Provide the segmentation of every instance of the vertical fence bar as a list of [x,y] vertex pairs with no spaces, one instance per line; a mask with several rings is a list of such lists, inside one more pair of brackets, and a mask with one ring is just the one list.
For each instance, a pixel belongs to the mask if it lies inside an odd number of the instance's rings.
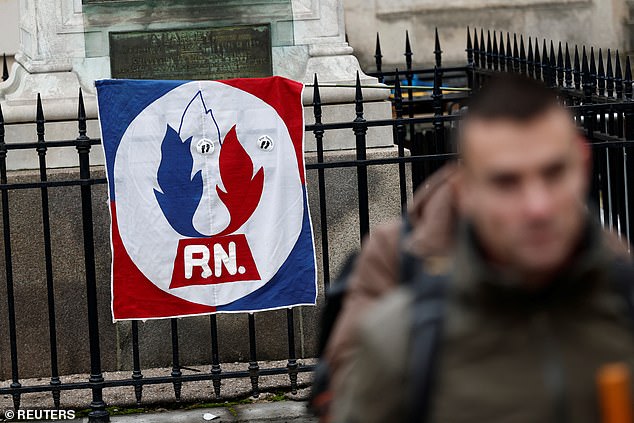
[[[591,107],[592,101],[592,84],[588,62],[588,58],[585,46],[582,47],[582,78],[584,101],[586,107],[583,118],[584,118],[584,126],[587,138],[592,144],[594,141],[594,128],[595,114]],[[596,160],[595,149],[593,148],[594,171],[592,173],[590,199],[596,210],[600,210],[600,183]]]
[[529,78],[534,79],[535,77],[535,66],[533,50],[532,42],[532,38],[530,36],[528,39],[528,47],[527,66],[528,74]]
[[486,55],[486,68],[490,70],[493,69],[493,58],[492,43],[490,30],[488,30],[487,33]]
[[[175,317],[170,319],[171,329],[172,359],[172,367],[171,376],[174,378],[179,378],[182,374],[180,364],[179,344],[178,329],[178,321]],[[176,401],[180,403],[181,396],[182,382],[177,379],[173,381],[173,385],[175,396]]]
[[[356,77],[355,109],[356,117],[353,122],[353,130],[356,140],[356,160],[366,160],[366,142],[367,124],[364,118],[364,111],[362,90],[358,71]],[[360,233],[361,243],[365,237],[369,232],[369,206],[367,164],[357,164],[357,174],[359,198],[359,213]],[[410,107],[410,114],[414,111]]]
[[[615,85],[615,90],[617,101],[622,100],[623,98],[623,84],[621,64],[618,49],[615,56],[615,79],[614,77]],[[623,113],[618,113],[617,118],[617,122],[616,126],[617,132],[616,132],[618,137],[623,137],[624,133],[624,118]]]
[[[602,49],[599,49],[598,58],[598,71],[597,75],[598,85],[598,95],[604,97],[605,95],[606,81],[605,69],[603,60]],[[606,118],[602,118],[604,123]],[[604,114],[601,115],[604,116]]]
[[250,349],[250,360],[248,368],[250,378],[252,387],[252,397],[259,397],[259,365],[257,359],[257,355],[256,334],[254,313],[249,313],[248,316],[249,345]]
[[474,28],[474,39],[473,37],[474,43],[473,49],[474,57],[474,63],[475,67],[479,67],[480,65],[480,53],[479,48],[480,50],[477,32],[477,29]]
[[574,60],[574,69],[573,73],[574,77],[574,87],[577,91],[581,89],[581,75],[580,64],[578,47],[579,46],[575,45]]
[[557,87],[557,68],[556,59],[553,41],[551,40],[550,44],[549,63],[549,85],[552,89]]
[[141,405],[143,385],[140,381],[144,378],[141,371],[140,360],[139,340],[138,325],[138,321],[133,320],[131,324],[132,337],[133,357],[133,367],[132,378],[135,382],[134,387],[135,397],[137,405]]
[[[54,289],[52,262],[51,239],[48,187],[42,186],[40,189],[44,245],[45,267],[47,294],[49,329],[49,339],[51,366],[51,375],[50,384],[53,388],[52,393],[55,408],[60,408],[60,390],[55,388],[62,384],[59,377],[58,364],[58,357],[56,325]],[[39,159],[39,167],[40,181],[47,182],[46,154],[47,150],[45,143],[45,122],[41,99],[38,92],[37,100],[36,125],[38,144],[36,149]]]
[[[328,226],[327,217],[326,197],[325,176],[325,169],[319,167],[318,173],[319,208],[320,212],[321,241],[322,247],[322,261],[324,285],[328,287],[330,283],[329,258]],[[323,137],[325,132],[322,126],[322,111],[320,94],[317,73],[314,77],[313,102],[313,110],[315,122],[315,128],[313,132],[316,141],[317,155],[317,159],[318,163],[324,163],[324,158]]]
[[[626,204],[625,208],[627,211],[625,222],[625,232],[630,246],[634,239],[634,189],[629,182],[634,176],[634,148],[630,147],[624,149],[624,178],[626,182]],[[632,82],[632,71],[629,56],[626,56],[626,67],[624,83],[624,92],[626,101],[630,106],[634,106],[632,102],[633,91]],[[634,140],[634,107],[628,107],[626,114],[625,113],[626,131],[625,136],[628,141]]]
[[516,33],[514,33],[513,38],[513,51],[512,55],[513,67],[513,72],[515,73],[519,73],[520,71],[520,60],[518,46],[517,38]]
[[[432,96],[433,102],[434,118],[433,123],[435,144],[433,153],[436,154],[446,151],[444,131],[444,124],[442,120],[443,110],[442,106],[443,96],[441,88],[442,84],[442,77],[440,71],[437,67],[434,67],[434,80]],[[440,166],[440,162],[435,161],[432,168],[435,172]]]
[[292,308],[288,308],[286,311],[287,315],[287,323],[288,345],[288,352],[289,356],[287,366],[288,373],[291,385],[291,392],[296,395],[297,391],[298,371],[298,364],[296,358],[295,330],[294,317],[294,313]]
[[486,56],[486,49],[484,46],[484,29],[480,28],[480,66],[484,69],[486,69],[487,65]]
[[493,50],[492,54],[493,58],[493,70],[498,72],[499,68],[499,52],[496,31],[494,31],[493,34]]
[[[396,116],[396,121],[393,130],[394,137],[398,148],[398,157],[404,157],[405,127],[401,120],[403,116],[402,92],[399,80],[399,72],[396,68],[396,77],[394,89],[394,105]],[[401,203],[401,213],[405,213],[407,206],[406,170],[405,167],[405,163],[401,162],[399,165],[399,183]],[[410,154],[414,155],[415,148],[415,139],[411,139],[411,145]],[[418,168],[413,162],[411,166],[412,178],[418,170]],[[413,181],[415,185],[417,181]]]
[[506,70],[506,55],[504,45],[504,39],[503,34],[504,33],[500,32],[499,53],[499,67],[501,72],[507,71]]
[[521,74],[526,75],[527,71],[527,61],[523,37],[521,34],[520,37],[519,58],[520,70]]
[[608,48],[607,55],[606,84],[607,96],[612,98],[614,94],[614,76],[611,55],[611,50]]
[[[412,61],[413,51],[412,53],[408,32],[406,30],[405,54],[406,60],[406,77],[408,86],[412,86],[413,80],[412,65]],[[408,96],[408,105],[407,109],[409,118],[413,118],[414,114],[413,91],[410,87],[407,92]],[[410,141],[414,139],[415,128],[414,124],[409,124],[409,133]]]
[[89,381],[92,386],[92,401],[90,405],[92,410],[89,414],[89,421],[94,422],[108,422],[109,418],[102,395],[103,385],[103,380],[101,365],[97,297],[93,225],[92,197],[91,186],[89,182],[90,176],[90,166],[89,155],[91,146],[90,141],[86,134],[86,117],[82,93],[80,89],[79,99],[78,116],[79,135],[77,139],[77,149],[79,158],[80,176],[82,183],[80,190],[81,194],[82,216],[84,247],[84,259],[87,295],[91,372]]
[[[4,187],[1,191],[2,214],[5,261],[5,270],[7,294],[7,302],[9,333],[12,381],[9,388],[18,389],[22,386],[19,381],[18,362],[16,325],[13,279],[11,237],[10,234],[10,220],[8,190]],[[4,120],[1,108],[0,109],[0,184],[7,185],[7,173],[6,162],[7,150],[5,140],[5,133]],[[13,405],[15,410],[19,409],[21,397],[20,393],[14,391],[12,394]]]
[[376,39],[375,56],[374,54],[378,80],[379,84],[384,82],[384,77],[382,71],[382,58],[383,56],[381,50],[379,35],[378,31],[376,35]]
[[567,41],[565,45],[565,49],[564,72],[565,78],[564,86],[567,88],[572,88],[573,84],[573,80],[571,60],[569,47]]
[[217,399],[220,398],[221,392],[221,378],[220,376],[222,371],[221,369],[219,355],[218,337],[217,320],[217,316],[213,313],[210,317],[210,327],[211,349],[212,366],[211,367],[212,383],[214,391],[215,396]]
[[556,68],[557,78],[557,85],[560,87],[564,87],[564,60],[563,55],[562,46],[561,42],[558,43],[557,58]]
[[542,78],[542,65],[540,56],[540,52],[538,40],[536,37],[535,46],[535,53],[534,57],[535,67],[535,79],[537,80],[541,80]]
[[547,48],[546,40],[544,38],[542,45],[542,54],[541,58],[542,62],[541,61],[542,75],[543,81],[545,85],[550,86],[551,71],[550,66],[550,61]]

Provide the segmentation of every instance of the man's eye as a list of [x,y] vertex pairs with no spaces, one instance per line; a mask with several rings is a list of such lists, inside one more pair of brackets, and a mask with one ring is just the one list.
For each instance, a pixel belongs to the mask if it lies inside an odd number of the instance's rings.
[[552,182],[557,180],[561,178],[564,173],[565,169],[564,163],[557,163],[545,169],[543,173],[545,179]]
[[502,190],[510,190],[517,186],[518,182],[519,182],[519,178],[513,175],[497,175],[491,178],[492,185],[496,188]]

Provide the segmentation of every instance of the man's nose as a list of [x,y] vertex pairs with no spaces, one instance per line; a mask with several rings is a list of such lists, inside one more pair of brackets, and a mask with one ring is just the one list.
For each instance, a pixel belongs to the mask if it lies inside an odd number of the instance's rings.
[[532,219],[539,219],[549,217],[552,212],[553,204],[553,199],[551,193],[545,184],[536,181],[526,185],[524,192],[524,210],[527,216]]

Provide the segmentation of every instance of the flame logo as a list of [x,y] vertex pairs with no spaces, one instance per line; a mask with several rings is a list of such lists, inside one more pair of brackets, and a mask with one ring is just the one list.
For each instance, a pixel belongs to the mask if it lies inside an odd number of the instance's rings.
[[[200,204],[203,192],[203,178],[201,170],[192,175],[194,161],[191,152],[192,135],[183,140],[182,135],[191,133],[182,129],[186,114],[191,113],[190,107],[196,99],[200,98],[205,115],[210,117],[217,129],[211,108],[207,109],[200,90],[188,104],[181,119],[181,124],[178,132],[168,125],[161,146],[161,159],[157,175],[157,180],[160,190],[154,190],[156,198],[163,213],[171,226],[181,235],[195,238],[208,236],[195,229],[193,225],[193,217]],[[254,212],[261,199],[264,183],[264,171],[262,167],[255,173],[252,159],[242,146],[237,136],[235,124],[220,143],[219,164],[219,171],[223,187],[215,186],[218,196],[229,212],[230,218],[229,225],[219,233],[209,236],[220,236],[233,233],[245,223]]]

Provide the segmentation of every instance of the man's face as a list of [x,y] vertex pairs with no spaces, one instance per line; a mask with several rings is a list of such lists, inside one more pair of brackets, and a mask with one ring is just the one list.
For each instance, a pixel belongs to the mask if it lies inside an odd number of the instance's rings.
[[551,272],[562,266],[575,247],[583,227],[589,163],[589,148],[577,133],[567,112],[559,107],[555,107],[526,123],[504,119],[485,120],[475,117],[467,120],[461,141],[463,165],[458,183],[459,202],[463,212],[473,223],[479,239],[489,256],[498,263],[523,272],[536,273]]

